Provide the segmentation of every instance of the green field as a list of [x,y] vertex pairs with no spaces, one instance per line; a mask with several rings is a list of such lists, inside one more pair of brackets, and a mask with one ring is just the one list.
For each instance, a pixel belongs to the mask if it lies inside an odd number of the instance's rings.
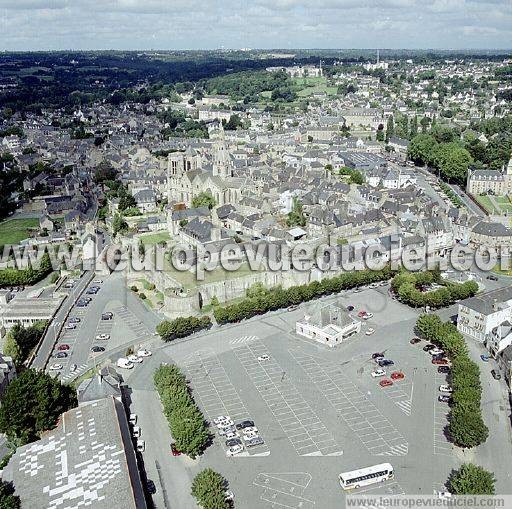
[[490,199],[488,196],[476,196],[477,201],[482,205],[489,214],[494,215],[500,214],[499,210],[495,208]]
[[[512,215],[512,205],[508,198],[504,196],[493,196],[492,199],[488,196],[477,196],[476,198],[479,203],[486,209],[489,214],[494,215]],[[493,204],[493,200],[496,205]]]
[[145,245],[155,245],[160,243],[166,241],[170,240],[170,236],[168,232],[167,231],[164,231],[160,232],[151,234],[147,234],[140,237],[141,242]]
[[31,229],[38,228],[39,226],[39,219],[35,218],[27,218],[25,219],[10,219],[0,222],[0,245],[16,244],[30,236]]

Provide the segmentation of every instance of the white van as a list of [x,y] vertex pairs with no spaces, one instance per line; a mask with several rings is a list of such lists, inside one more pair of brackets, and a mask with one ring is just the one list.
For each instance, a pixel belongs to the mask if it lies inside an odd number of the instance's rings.
[[134,366],[132,362],[125,358],[119,358],[117,361],[117,367],[128,369],[132,369]]

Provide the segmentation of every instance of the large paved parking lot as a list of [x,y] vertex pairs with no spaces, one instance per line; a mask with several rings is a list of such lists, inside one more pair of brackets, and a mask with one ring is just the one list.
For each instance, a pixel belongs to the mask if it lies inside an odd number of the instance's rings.
[[[446,382],[445,375],[438,374],[429,354],[423,351],[424,341],[415,345],[409,344],[418,313],[388,298],[386,287],[360,292],[347,292],[339,297],[344,304],[371,311],[376,315],[364,324],[363,331],[333,350],[297,336],[294,331],[295,321],[305,315],[314,303],[290,312],[284,311],[251,320],[241,324],[210,331],[204,335],[162,347],[144,367],[130,375],[129,384],[136,390],[152,397],[145,404],[160,408],[152,388],[151,375],[160,362],[175,362],[185,371],[197,402],[210,422],[219,415],[230,415],[235,422],[246,419],[254,420],[265,443],[234,457],[227,457],[223,438],[216,433],[212,444],[201,459],[194,462],[182,457],[174,458],[168,452],[169,433],[166,425],[148,432],[162,435],[162,447],[148,445],[144,456],[149,476],[157,481],[156,507],[167,507],[160,494],[176,488],[173,480],[178,468],[184,469],[191,478],[201,468],[211,466],[227,478],[236,497],[238,508],[339,508],[344,497],[336,478],[340,472],[389,461],[395,468],[396,480],[364,488],[360,492],[376,494],[422,493],[431,494],[442,488],[451,470],[465,460],[474,460],[474,451],[466,455],[455,451],[444,435],[448,405],[437,401],[439,385]],[[375,352],[382,352],[396,363],[386,372],[401,371],[406,377],[385,388],[379,387],[379,379],[370,375],[376,367],[371,355]],[[498,480],[499,491],[504,492],[508,483]],[[369,337],[363,333],[370,326],[377,330]]]

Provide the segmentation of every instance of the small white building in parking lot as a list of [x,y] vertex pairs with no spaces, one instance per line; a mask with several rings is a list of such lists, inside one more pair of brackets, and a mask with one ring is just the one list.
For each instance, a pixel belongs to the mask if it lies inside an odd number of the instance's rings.
[[343,306],[341,303],[332,303],[330,304],[320,304],[313,308],[310,313],[306,314],[303,319],[296,322],[296,333],[301,336],[317,341],[330,347],[334,347],[361,330],[361,322],[353,318]]

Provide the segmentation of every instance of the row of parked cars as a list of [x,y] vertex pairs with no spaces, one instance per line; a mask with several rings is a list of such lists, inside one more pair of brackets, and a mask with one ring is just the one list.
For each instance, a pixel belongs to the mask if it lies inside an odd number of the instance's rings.
[[245,448],[249,448],[264,444],[264,440],[259,435],[259,431],[253,420],[245,420],[235,424],[233,420],[228,416],[219,416],[213,420],[218,433],[225,441],[225,443],[228,448],[226,452],[226,456],[234,456],[243,452]]
[[[438,373],[447,375],[451,372],[449,359],[445,356],[445,352],[434,344],[428,343],[423,347],[423,351],[431,355],[431,361],[433,365],[438,365],[437,369]],[[453,391],[451,387],[446,384],[439,385],[439,392],[438,399],[440,402],[449,403],[451,402],[451,395]],[[420,338],[416,337],[410,340],[411,345],[417,344],[422,341]]]
[[[372,358],[379,367],[379,368],[370,373],[373,378],[377,378],[386,377],[387,371],[381,368],[394,365],[394,361],[390,359],[386,359],[384,353],[380,352],[375,352],[377,353],[372,354]],[[399,381],[405,379],[405,374],[401,371],[394,371],[390,374],[390,378],[382,378],[379,382],[380,387],[387,387],[393,385],[394,381]]]

